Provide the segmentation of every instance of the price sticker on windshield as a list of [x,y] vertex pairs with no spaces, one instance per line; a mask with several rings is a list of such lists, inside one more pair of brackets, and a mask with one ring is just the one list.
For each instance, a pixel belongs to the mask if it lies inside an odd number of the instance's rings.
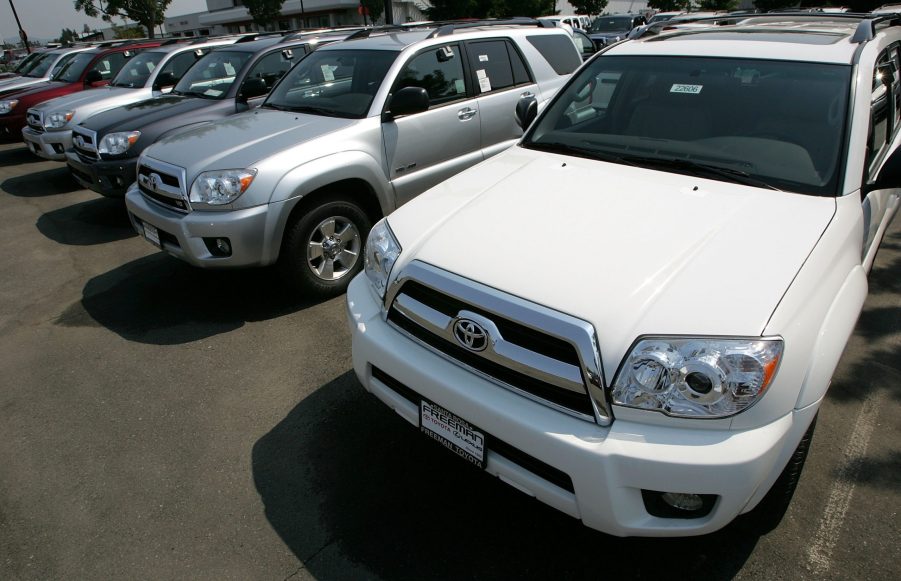
[[700,85],[680,84],[673,84],[670,90],[671,93],[694,94],[699,94],[704,86]]

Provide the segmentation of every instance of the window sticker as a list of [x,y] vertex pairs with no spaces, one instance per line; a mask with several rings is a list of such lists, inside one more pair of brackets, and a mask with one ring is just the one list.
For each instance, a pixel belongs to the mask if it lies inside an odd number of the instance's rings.
[[694,94],[698,94],[702,91],[703,85],[675,84],[673,84],[670,90],[671,93]]
[[480,62],[488,62],[489,60],[488,56],[483,54],[484,55],[479,55],[479,58],[478,56]]
[[228,76],[235,76],[236,72],[235,68],[234,67],[231,63],[224,63],[224,67]]
[[463,79],[456,79],[454,82],[455,90],[457,94],[460,94],[465,93],[465,84]]
[[331,66],[325,64],[320,66],[323,76],[324,80],[330,82],[335,80],[334,71]]
[[476,72],[479,83],[481,93],[491,92],[491,84],[486,72],[484,69],[479,69]]

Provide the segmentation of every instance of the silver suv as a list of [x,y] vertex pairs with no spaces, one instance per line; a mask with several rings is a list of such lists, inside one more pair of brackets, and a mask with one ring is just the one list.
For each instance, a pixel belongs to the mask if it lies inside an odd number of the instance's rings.
[[363,30],[343,42],[323,47],[303,59],[280,81],[260,108],[168,138],[147,149],[138,162],[138,179],[125,197],[132,224],[147,240],[175,256],[199,267],[239,267],[278,264],[288,280],[305,293],[322,296],[340,293],[362,266],[362,246],[373,223],[424,190],[514,144],[522,133],[512,114],[518,101],[536,99],[540,105],[553,96],[582,61],[568,33],[547,23],[519,19],[510,21],[478,22]]

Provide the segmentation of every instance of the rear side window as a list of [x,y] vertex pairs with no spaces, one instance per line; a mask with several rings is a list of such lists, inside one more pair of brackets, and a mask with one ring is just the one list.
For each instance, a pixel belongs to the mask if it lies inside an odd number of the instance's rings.
[[286,58],[286,51],[278,51],[265,56],[256,63],[246,78],[261,78],[265,81],[268,88],[271,89],[274,85],[291,67],[294,63],[293,59]]
[[108,55],[102,58],[95,63],[92,69],[99,72],[103,80],[107,80],[111,79],[116,75],[126,62],[126,56],[120,52],[116,52]]
[[528,73],[520,55],[505,40],[490,40],[492,41],[472,42],[467,44],[470,65],[476,76],[476,83],[479,87],[479,94],[506,89],[513,86],[530,82]]
[[567,36],[559,35],[535,35],[526,37],[530,44],[535,47],[558,75],[569,75],[578,68],[582,62],[573,42]]
[[160,76],[168,73],[172,75],[172,78],[176,83],[199,58],[194,52],[185,52],[173,57],[165,64],[160,72]]

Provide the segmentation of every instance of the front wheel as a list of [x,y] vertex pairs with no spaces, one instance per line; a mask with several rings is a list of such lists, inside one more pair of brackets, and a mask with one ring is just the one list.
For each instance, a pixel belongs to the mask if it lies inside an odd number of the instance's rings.
[[351,279],[363,268],[363,247],[372,224],[365,212],[354,203],[345,201],[329,201],[291,220],[287,226],[279,259],[279,269],[287,281],[306,296],[322,298],[338,295],[345,291]]

